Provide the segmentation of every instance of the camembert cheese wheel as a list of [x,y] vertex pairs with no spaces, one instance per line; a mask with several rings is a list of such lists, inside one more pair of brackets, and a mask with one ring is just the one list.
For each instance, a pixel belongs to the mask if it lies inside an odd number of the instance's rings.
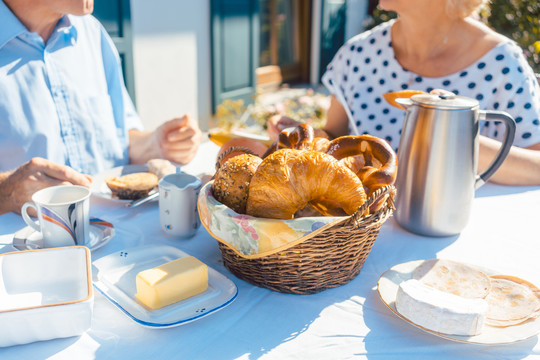
[[171,261],[160,266],[142,271],[136,275],[136,284],[137,292],[135,297],[151,310],[156,310],[204,292],[208,286],[208,270],[206,265],[199,260],[192,256],[187,256]]
[[396,308],[399,313],[412,322],[426,329],[445,334],[453,335],[470,336],[480,334],[484,325],[489,306],[486,300],[482,299],[475,299],[467,298],[441,291],[424,284],[419,281],[414,279],[410,279],[400,284],[396,297]]

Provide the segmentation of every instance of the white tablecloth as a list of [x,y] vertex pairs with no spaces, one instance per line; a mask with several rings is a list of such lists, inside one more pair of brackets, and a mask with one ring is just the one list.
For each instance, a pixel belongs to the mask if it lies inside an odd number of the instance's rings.
[[[149,329],[136,324],[96,290],[92,327],[83,336],[45,341],[0,349],[0,359],[205,359],[462,359],[540,359],[540,347],[537,336],[513,344],[492,346],[465,344],[439,338],[415,328],[394,315],[381,301],[376,290],[377,281],[383,272],[396,264],[419,259],[444,258],[457,260],[521,277],[540,285],[540,187],[507,187],[487,184],[477,191],[469,224],[460,235],[443,238],[421,237],[405,231],[391,218],[384,225],[359,275],[348,284],[313,295],[299,295],[283,294],[257,287],[235,277],[224,267],[216,241],[201,227],[195,237],[182,240],[167,236],[160,229],[157,202],[132,209],[97,197],[91,199],[91,214],[114,223],[117,235],[103,247],[92,252],[92,261],[114,252],[146,244],[163,244],[175,246],[200,259],[231,279],[238,286],[238,298],[226,308],[194,322],[167,329]],[[217,146],[208,142],[203,144],[195,160],[183,170],[197,175],[212,172]],[[12,234],[24,226],[21,216],[10,213],[0,217],[0,242],[11,241]],[[0,252],[13,251],[10,245],[0,247]]]

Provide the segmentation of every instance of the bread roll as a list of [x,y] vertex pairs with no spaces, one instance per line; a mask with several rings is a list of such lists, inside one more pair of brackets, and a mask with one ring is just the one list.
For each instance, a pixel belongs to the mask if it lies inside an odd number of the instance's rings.
[[262,160],[257,156],[249,154],[242,154],[231,158],[224,162],[219,168],[215,175],[212,187],[212,193],[217,200],[240,214],[246,214],[246,205],[248,197],[249,185],[252,177],[255,173]]

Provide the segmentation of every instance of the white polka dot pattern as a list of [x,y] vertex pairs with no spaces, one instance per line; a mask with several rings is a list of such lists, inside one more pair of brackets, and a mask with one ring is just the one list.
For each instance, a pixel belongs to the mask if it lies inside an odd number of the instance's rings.
[[[519,46],[511,40],[499,44],[474,63],[461,71],[442,77],[434,78],[417,75],[402,67],[396,59],[391,44],[390,29],[395,20],[391,20],[352,38],[343,45],[327,68],[322,80],[331,93],[334,86],[340,88],[353,115],[360,133],[373,135],[388,140],[393,148],[397,149],[405,112],[390,105],[383,98],[384,93],[407,89],[429,91],[436,88],[449,90],[459,95],[477,99],[480,104],[480,109],[506,111],[516,119],[517,127],[514,145],[526,147],[540,142],[540,87]],[[503,139],[505,126],[501,123],[480,122],[480,133],[499,140]]]

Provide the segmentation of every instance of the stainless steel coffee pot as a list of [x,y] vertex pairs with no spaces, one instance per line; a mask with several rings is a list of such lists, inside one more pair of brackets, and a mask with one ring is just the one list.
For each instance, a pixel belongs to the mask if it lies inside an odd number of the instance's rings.
[[[397,102],[406,108],[406,113],[398,153],[399,168],[396,183],[397,192],[395,218],[402,227],[414,233],[429,236],[450,236],[461,232],[468,221],[475,190],[486,182],[503,163],[513,143],[516,125],[514,120],[509,114],[498,111],[479,111],[479,103],[474,99],[452,95],[419,94],[407,99],[397,99]],[[479,143],[479,120],[502,121],[505,125],[506,129],[503,143],[497,155],[489,167],[481,175],[477,174]]]

